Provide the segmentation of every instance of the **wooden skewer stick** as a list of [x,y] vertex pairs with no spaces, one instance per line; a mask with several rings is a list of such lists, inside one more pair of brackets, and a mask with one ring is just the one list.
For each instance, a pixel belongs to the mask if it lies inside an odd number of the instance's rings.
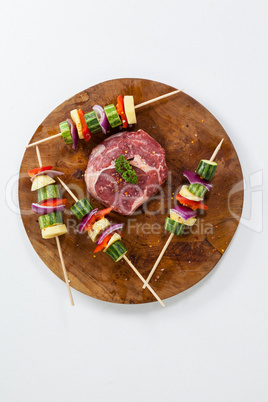
[[62,185],[71,196],[75,201],[76,202],[80,201],[78,199],[74,194],[64,182],[58,177],[57,178],[60,182]]
[[140,108],[147,105],[162,99],[169,97],[178,93],[184,90],[182,89],[178,90],[176,90],[171,92],[158,97],[152,99],[139,104],[133,107],[136,109]]
[[147,278],[145,282],[144,281],[143,289],[144,289],[149,286],[148,285],[148,284],[155,271],[161,260],[173,237],[174,235],[174,233],[170,233],[170,235],[163,248],[156,261]]
[[49,136],[46,138],[35,142],[27,145],[26,148],[31,148],[29,147],[35,146],[39,144],[47,141],[58,137],[63,135],[60,133],[56,134],[51,136]]
[[59,254],[63,271],[65,282],[67,286],[68,291],[72,307],[73,305],[74,307],[74,303],[70,287],[66,269],[62,253],[62,251],[59,238],[60,237],[56,236],[56,241]]
[[[62,251],[60,243],[58,236],[56,236],[56,242],[58,250],[61,263],[65,281],[69,295],[70,299],[71,305],[74,306],[74,303],[70,287],[69,282],[69,281],[65,265],[62,253]],[[38,161],[41,168],[42,166],[42,162],[40,152],[38,146],[36,146],[36,150]]]
[[41,156],[38,146],[36,146],[36,151],[39,164],[40,167],[44,166],[42,164]]
[[[157,101],[168,97],[176,94],[184,90],[182,89],[180,90],[176,90],[158,97],[152,99],[142,103],[135,106],[135,109],[137,109],[152,103]],[[63,134],[59,133],[54,135],[53,135],[41,140],[35,142],[27,145],[26,148],[31,148],[29,147],[35,146],[39,144],[61,136]]]
[[[145,282],[145,280],[136,268],[126,256],[124,255],[123,257],[125,260],[129,265],[142,281],[144,284]],[[76,202],[79,200],[76,197],[68,187],[62,180],[58,178],[61,183],[65,189],[66,189]],[[149,284],[148,286],[147,286],[150,291],[163,307],[165,306],[161,299],[159,297],[156,293],[151,287]]]
[[[125,260],[137,275],[145,285],[146,282],[145,279],[143,277],[140,273],[127,257],[124,255],[123,257]],[[165,304],[163,302],[156,293],[151,287],[148,283],[146,286],[148,286],[147,287],[157,300],[158,300],[162,307],[165,307]]]
[[[171,233],[167,241],[162,250],[155,263],[146,280],[146,281],[143,286],[143,290],[147,286],[151,278],[160,262],[162,258],[172,239],[174,235],[175,234]],[[215,158],[220,149],[224,139],[222,139],[211,156],[210,161],[213,161]]]
[[224,138],[223,138],[218,145],[212,155],[210,159],[210,161],[214,161],[215,158],[220,149],[222,144],[224,140]]

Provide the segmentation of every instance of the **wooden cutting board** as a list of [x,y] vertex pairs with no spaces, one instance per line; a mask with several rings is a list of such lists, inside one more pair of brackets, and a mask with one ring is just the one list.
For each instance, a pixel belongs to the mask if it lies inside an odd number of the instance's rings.
[[[224,138],[222,147],[216,159],[218,167],[212,182],[214,186],[205,201],[209,208],[207,212],[200,215],[192,233],[185,234],[181,237],[175,236],[151,280],[150,284],[163,300],[186,290],[204,278],[215,266],[227,248],[237,228],[242,211],[243,201],[242,171],[236,151],[230,139],[220,124],[210,112],[194,99],[184,93],[180,93],[137,110],[137,125],[132,130],[142,129],[147,132],[161,144],[166,152],[166,159],[169,170],[169,177],[163,188],[164,208],[159,212],[159,195],[150,200],[145,209],[140,207],[138,216],[126,217],[113,213],[109,216],[112,221],[125,223],[123,241],[129,251],[128,257],[146,279],[169,234],[164,232],[164,221],[175,201],[173,194],[180,185],[187,182],[183,176],[183,170],[195,170],[201,158],[209,159],[220,140]],[[66,191],[62,188],[62,196],[68,199],[67,209],[64,215],[64,220],[69,229],[69,234],[60,237],[63,254],[70,281],[72,287],[94,298],[115,303],[146,303],[156,301],[150,292],[142,289],[142,283],[124,260],[115,264],[109,256],[102,252],[93,257],[93,251],[95,246],[87,236],[74,233],[78,223],[69,211],[74,202]],[[72,109],[81,108],[86,112],[91,111],[94,104],[106,105],[115,102],[118,95],[133,94],[135,105],[176,89],[165,84],[149,80],[128,78],[112,80],[98,84],[68,99],[49,114],[37,129],[30,142],[36,141],[59,132],[59,123],[69,117]],[[27,236],[41,259],[60,279],[64,280],[55,240],[42,240],[37,216],[31,212],[31,202],[37,202],[37,193],[31,191],[31,182],[26,172],[38,165],[35,147],[26,150],[21,165],[19,187],[19,198],[21,214]],[[44,143],[39,146],[43,165],[51,165],[56,169],[64,172],[63,180],[71,187],[79,189],[78,199],[87,195],[83,176],[91,150],[107,137],[97,132],[89,142],[80,141],[76,150],[65,144],[61,137]],[[100,204],[92,199],[93,206],[101,208]]]

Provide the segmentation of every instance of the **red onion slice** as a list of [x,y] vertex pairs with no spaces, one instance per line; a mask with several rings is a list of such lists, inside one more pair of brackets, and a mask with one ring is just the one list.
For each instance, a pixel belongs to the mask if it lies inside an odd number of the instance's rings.
[[78,134],[77,129],[75,125],[71,119],[68,119],[66,120],[69,126],[69,127],[71,134],[73,142],[73,149],[76,149],[78,142]]
[[32,203],[32,205],[31,207],[33,212],[38,214],[43,215],[48,214],[53,212],[64,211],[65,207],[65,205],[49,206],[42,206],[36,203]]
[[208,192],[211,189],[212,185],[208,181],[201,178],[197,173],[189,171],[184,171],[183,174],[189,181],[191,184],[196,183],[200,184],[207,188]]
[[196,211],[194,211],[191,209],[181,205],[178,205],[173,209],[170,210],[175,213],[179,216],[185,221],[186,221],[191,218],[196,216]]
[[96,244],[98,244],[98,245],[102,243],[106,236],[117,230],[121,230],[122,229],[124,224],[123,223],[121,224],[116,224],[109,227],[103,232],[97,241]]
[[94,110],[96,114],[99,121],[99,123],[101,127],[103,134],[106,134],[109,126],[108,120],[103,108],[102,107],[98,105],[94,105],[92,109]]
[[81,233],[83,232],[86,225],[90,219],[98,210],[98,208],[94,209],[89,213],[89,214],[84,217],[80,224],[78,229],[80,234]]
[[35,177],[43,175],[47,175],[51,177],[52,178],[54,178],[56,176],[65,175],[65,173],[59,171],[51,170],[47,170],[43,171],[37,174],[31,178],[32,183],[33,181],[35,178]]

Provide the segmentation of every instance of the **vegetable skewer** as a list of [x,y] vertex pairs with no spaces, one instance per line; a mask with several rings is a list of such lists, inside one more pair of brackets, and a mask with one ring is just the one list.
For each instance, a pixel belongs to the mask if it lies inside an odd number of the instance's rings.
[[[146,283],[145,279],[143,277],[137,269],[126,256],[125,253],[122,256],[122,257],[128,264],[140,279],[143,283]],[[79,200],[77,198],[65,183],[58,177],[58,179],[62,185],[66,190],[72,197],[76,203],[78,202],[79,204]],[[156,293],[148,283],[147,286],[148,289],[158,301],[160,303],[162,307],[165,307],[165,305],[158,295]],[[95,210],[93,210],[89,215],[93,214]],[[91,238],[93,241],[97,239],[95,239],[91,237]],[[111,209],[107,209],[106,211],[109,210]],[[105,217],[104,220],[106,220]]]
[[[72,306],[74,306],[74,303],[71,291],[68,277],[64,261],[61,247],[60,243],[59,238],[58,236],[55,236],[60,259],[64,276],[65,281],[67,288],[70,300]],[[40,152],[38,146],[36,146],[36,151],[39,164],[40,168],[42,168],[42,162]]]
[[[78,137],[87,140],[92,136],[87,131],[86,125],[93,128],[92,133],[98,131],[96,125],[106,134],[108,123],[108,121],[112,128],[122,124],[123,128],[127,128],[127,124],[136,124],[135,110],[157,101],[172,96],[184,90],[180,90],[176,90],[136,105],[134,105],[134,101],[132,96],[125,96],[126,99],[125,104],[125,108],[119,104],[118,108],[115,108],[114,105],[109,105],[104,107],[104,111],[99,105],[95,105],[92,112],[85,115],[81,110],[70,112],[74,122],[74,123],[67,118],[67,121],[60,124],[61,132],[43,139],[27,145],[26,148],[28,148],[58,137],[63,137],[66,144],[73,144],[76,146]],[[102,118],[106,118],[104,125],[102,125]],[[83,132],[83,123],[85,123],[85,127]],[[121,116],[122,122],[119,120]],[[94,123],[92,122],[95,117]],[[119,97],[118,98],[118,104],[119,102]],[[99,121],[98,123],[97,117]]]
[[[148,276],[143,286],[143,289],[145,289],[153,275],[162,258],[170,243],[175,233],[173,232],[174,233],[170,233],[170,235],[163,248],[155,263]],[[221,147],[222,143],[224,139],[222,139],[216,148],[211,157],[209,161],[209,162],[213,162],[215,158]],[[215,169],[212,175],[214,175],[216,168]],[[205,163],[205,160],[203,160],[200,162],[204,161]],[[184,172],[187,173],[189,172]],[[201,208],[204,209],[206,208]]]

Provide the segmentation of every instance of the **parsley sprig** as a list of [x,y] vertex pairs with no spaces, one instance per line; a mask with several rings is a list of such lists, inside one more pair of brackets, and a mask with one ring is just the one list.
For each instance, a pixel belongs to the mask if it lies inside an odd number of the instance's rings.
[[128,160],[125,159],[124,155],[122,155],[116,159],[115,164],[115,170],[120,174],[125,181],[136,184],[138,181],[137,175],[135,171],[131,165],[129,164]]

